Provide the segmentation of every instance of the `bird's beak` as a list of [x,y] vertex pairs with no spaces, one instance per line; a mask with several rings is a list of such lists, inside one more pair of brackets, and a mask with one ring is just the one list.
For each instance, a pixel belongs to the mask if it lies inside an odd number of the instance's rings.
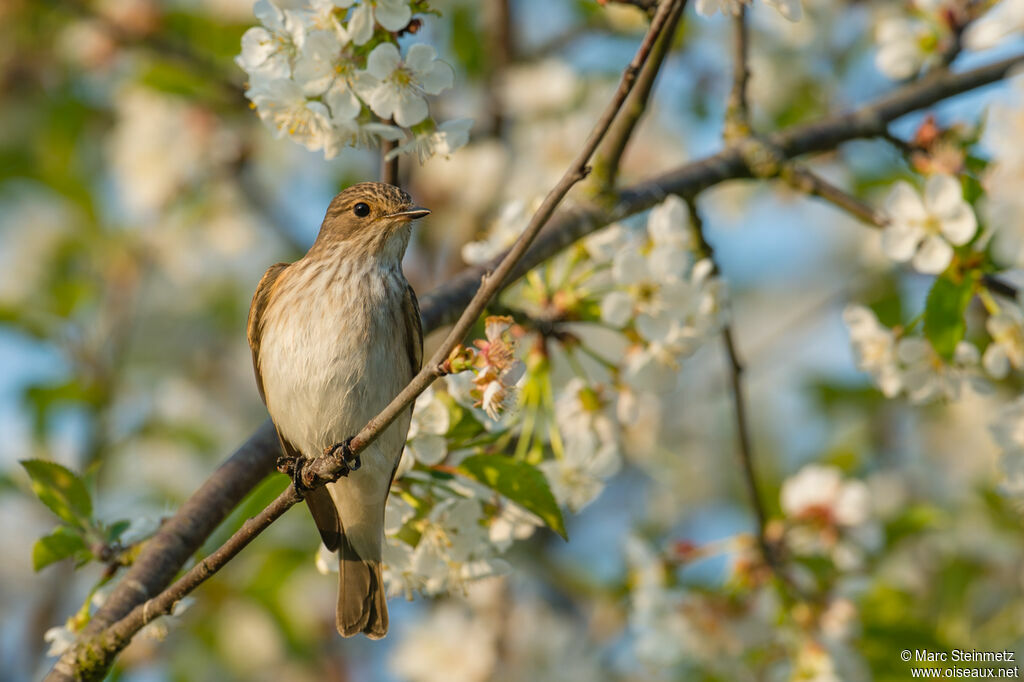
[[387,217],[392,218],[396,218],[409,221],[425,217],[431,213],[431,210],[421,207],[414,206],[402,211],[391,214]]

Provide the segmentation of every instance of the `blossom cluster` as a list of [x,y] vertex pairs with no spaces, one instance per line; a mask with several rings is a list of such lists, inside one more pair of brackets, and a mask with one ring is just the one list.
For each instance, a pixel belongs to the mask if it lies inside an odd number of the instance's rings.
[[421,11],[425,3],[411,3],[407,0],[314,0],[300,9],[281,9],[270,0],[257,0],[254,13],[262,25],[248,30],[242,38],[242,51],[235,62],[249,75],[248,96],[263,121],[279,137],[288,137],[312,151],[322,151],[329,160],[345,146],[368,147],[383,141],[402,142],[389,155],[409,154],[423,160],[435,154],[448,155],[467,142],[471,121],[463,119],[437,123],[429,114],[426,96],[439,94],[453,85],[455,73],[450,65],[438,59],[435,49],[424,42],[409,46],[403,54],[397,42],[398,34],[409,29],[414,7]]
[[[629,626],[633,650],[640,660],[657,670],[674,670],[682,666],[695,667],[726,679],[744,679],[767,660],[778,660],[772,678],[829,680],[856,679],[857,657],[853,644],[858,614],[851,588],[858,583],[868,557],[877,552],[884,539],[868,484],[845,476],[834,466],[808,465],[783,482],[780,495],[781,518],[772,522],[787,557],[788,581],[819,598],[820,609],[794,616],[770,585],[771,570],[757,551],[753,538],[741,535],[699,546],[682,540],[662,549],[635,536],[628,540],[625,553],[630,567]],[[723,554],[732,559],[724,591],[703,589],[680,578],[680,571],[691,563]],[[839,580],[820,582],[804,566],[820,565],[821,560],[832,563]]]

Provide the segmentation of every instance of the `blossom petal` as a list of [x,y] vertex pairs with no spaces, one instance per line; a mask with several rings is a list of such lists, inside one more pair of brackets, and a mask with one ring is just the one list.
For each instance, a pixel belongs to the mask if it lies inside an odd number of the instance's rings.
[[620,328],[627,324],[633,315],[633,303],[631,298],[627,293],[620,291],[613,291],[604,297],[601,302],[600,309],[602,321],[613,327]]
[[951,244],[958,246],[965,244],[973,238],[977,231],[977,222],[974,212],[966,202],[961,202],[958,206],[944,216],[941,222],[941,231]]
[[[353,44],[358,46],[364,44],[369,41],[373,34],[373,7],[367,3],[363,3],[356,6],[351,15],[349,23],[346,27]],[[381,45],[390,45],[390,43],[385,43]]]
[[882,235],[882,250],[890,258],[898,262],[908,261],[914,254],[924,234],[923,230],[917,223],[898,222],[894,221],[884,228]]
[[397,46],[392,43],[387,42],[379,45],[373,49],[367,59],[367,72],[381,80],[387,79],[401,65],[401,57]]
[[454,71],[451,66],[444,62],[439,61],[435,61],[428,70],[420,75],[420,86],[425,93],[436,95],[444,90],[452,87],[454,83]]
[[399,31],[405,28],[409,24],[412,14],[411,9],[407,0],[378,0],[375,15],[376,21],[384,28],[389,31]]
[[953,257],[953,250],[949,243],[937,235],[929,235],[922,243],[912,260],[913,267],[924,274],[938,274],[945,270],[951,262]]
[[633,247],[619,252],[614,258],[612,268],[612,275],[617,284],[631,284],[645,281],[649,276],[647,260]]
[[399,125],[405,127],[410,127],[420,122],[426,118],[428,114],[428,108],[425,99],[408,89],[396,89],[397,100],[393,114],[395,122]]
[[917,191],[906,181],[899,181],[894,187],[886,199],[886,213],[892,218],[893,222],[918,222],[927,220],[928,213]]
[[943,217],[956,209],[964,203],[962,185],[953,177],[946,174],[936,174],[929,177],[925,185],[924,198],[924,204],[928,212],[939,217]]
[[361,112],[362,105],[351,89],[346,86],[344,81],[338,80],[327,92],[324,99],[331,112],[332,121],[352,120]]

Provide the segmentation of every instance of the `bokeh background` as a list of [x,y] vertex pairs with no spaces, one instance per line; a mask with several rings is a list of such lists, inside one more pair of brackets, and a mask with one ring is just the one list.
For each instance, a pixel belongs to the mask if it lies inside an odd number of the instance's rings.
[[[268,264],[299,257],[313,240],[329,198],[342,187],[379,175],[377,154],[349,149],[331,161],[270,134],[247,105],[243,72],[233,64],[243,32],[254,23],[250,0],[6,0],[0,7],[0,613],[0,680],[36,678],[52,664],[43,634],[78,611],[104,567],[64,562],[33,572],[31,547],[56,521],[32,494],[18,459],[51,458],[86,474],[101,519],[129,519],[140,534],[170,514],[266,415],[254,386],[244,327],[251,293]],[[754,528],[739,472],[725,357],[716,341],[685,361],[677,381],[626,449],[626,464],[592,505],[568,519],[569,543],[544,530],[508,551],[512,573],[445,598],[391,601],[392,632],[384,642],[338,639],[333,628],[336,580],[315,570],[316,534],[303,509],[291,512],[196,594],[196,602],[159,632],[139,637],[123,655],[112,677],[122,680],[410,680],[791,679],[800,669],[800,628],[759,619],[759,603],[734,585],[739,538]],[[903,648],[1024,649],[1021,515],[998,489],[997,451],[986,427],[1015,386],[923,408],[884,399],[855,368],[840,311],[853,300],[872,303],[895,319],[922,306],[928,279],[892,270],[881,253],[877,232],[776,182],[731,182],[701,194],[698,204],[733,298],[732,317],[747,376],[757,465],[771,513],[779,515],[779,486],[808,462],[826,463],[866,483],[881,536],[868,560],[843,578],[843,601],[832,616],[843,645],[829,650],[841,672],[815,679],[904,679]],[[406,260],[406,273],[418,292],[427,292],[464,267],[460,246],[482,234],[511,199],[532,203],[552,186],[574,155],[645,29],[645,14],[633,7],[580,0],[440,0],[415,39],[432,43],[456,72],[456,86],[433,105],[447,118],[473,117],[472,143],[448,159],[402,162],[404,186],[435,213],[418,229]],[[856,105],[895,87],[875,66],[877,16],[903,3],[806,0],[803,20],[792,24],[761,3],[753,6],[752,98],[755,126],[767,131]],[[626,156],[621,181],[627,185],[718,150],[729,83],[728,21],[698,17],[690,7],[643,123]],[[818,171],[875,204],[908,166],[890,144],[855,142],[815,161]],[[691,596],[658,640],[636,625],[635,604],[648,554],[705,547],[708,557],[671,566],[672,584]],[[978,126],[988,105],[1011,97],[1008,84],[954,98],[931,111],[941,123]],[[255,492],[207,544],[206,552],[285,486],[277,475]],[[1020,40],[981,55],[964,54],[957,69],[1015,52]],[[924,113],[901,119],[892,131],[911,138]],[[497,50],[507,5],[509,53]]]

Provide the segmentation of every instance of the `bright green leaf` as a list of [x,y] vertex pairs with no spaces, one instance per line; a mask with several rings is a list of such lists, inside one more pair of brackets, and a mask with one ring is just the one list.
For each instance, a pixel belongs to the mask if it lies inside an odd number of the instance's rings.
[[38,571],[51,564],[73,556],[87,549],[83,537],[73,529],[63,526],[58,526],[52,533],[37,540],[32,551],[33,570]]
[[945,359],[951,359],[957,346],[963,339],[966,331],[965,312],[973,293],[974,283],[969,277],[960,282],[956,282],[946,277],[938,277],[928,295],[924,315],[924,333],[936,352]]
[[500,455],[474,455],[463,460],[458,468],[461,473],[487,486],[515,502],[539,517],[553,530],[567,540],[567,536],[561,511],[542,472],[532,465]]
[[85,528],[91,523],[92,505],[89,493],[82,479],[72,471],[57,463],[43,460],[24,460],[20,462],[30,476],[32,489],[42,502],[62,520],[74,526]]

